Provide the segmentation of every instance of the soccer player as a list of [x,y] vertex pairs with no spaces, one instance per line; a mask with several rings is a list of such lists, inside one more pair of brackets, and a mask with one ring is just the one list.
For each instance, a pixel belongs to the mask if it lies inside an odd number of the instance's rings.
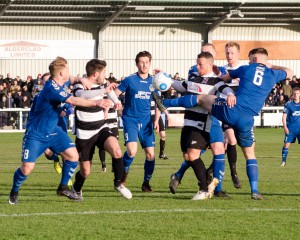
[[142,51],[137,54],[135,60],[136,66],[138,70],[137,72],[125,78],[115,90],[116,95],[119,95],[125,91],[125,102],[122,114],[124,138],[126,147],[126,150],[123,156],[125,175],[123,181],[125,185],[130,166],[137,152],[137,144],[138,138],[145,153],[144,174],[144,180],[141,187],[143,192],[152,192],[152,189],[149,183],[155,168],[155,156],[154,152],[155,140],[152,120],[151,119],[151,104],[152,98],[150,89],[149,89],[152,84],[152,77],[149,73],[152,57],[150,53],[146,51]]
[[[223,134],[220,128],[220,123],[216,118],[212,117],[212,125],[210,131],[210,144],[212,148],[211,150],[217,155],[221,154],[220,159],[224,159],[224,155],[222,158],[223,151],[223,147],[221,145],[221,141],[223,145],[224,139]],[[169,187],[171,193],[175,194],[180,183],[183,177],[185,172],[190,166],[187,161],[183,161],[181,166],[179,170],[175,173],[171,175],[170,180]],[[201,46],[201,52],[210,52],[214,59],[216,56],[216,50],[214,45],[208,43]],[[211,66],[213,67],[209,69],[209,75],[216,77],[218,76],[212,72],[216,71],[219,75],[227,73],[224,67],[217,67],[214,65]],[[221,197],[228,197],[228,194],[222,191],[222,182],[220,178],[220,184],[216,187],[214,196]],[[199,76],[197,65],[193,65],[190,69],[188,73],[188,79],[193,78]],[[207,169],[207,173],[208,183],[211,179],[210,175],[213,173],[213,169],[214,159],[211,166]],[[203,148],[201,152],[202,155],[205,151]],[[219,170],[215,169],[215,176],[218,171]]]
[[298,139],[298,143],[300,144],[300,88],[296,87],[294,87],[292,96],[292,100],[286,103],[284,109],[282,119],[284,130],[285,135],[283,148],[282,149],[282,160],[281,165],[283,168],[286,164],[286,161],[290,144],[295,142],[296,138]]
[[[125,199],[132,199],[132,194],[129,189],[124,186],[121,182],[124,172],[124,166],[122,158],[122,152],[118,140],[110,130],[106,122],[104,110],[100,107],[89,108],[77,106],[75,109],[76,143],[76,147],[80,156],[79,160],[80,166],[80,170],[76,173],[74,184],[72,188],[75,193],[83,199],[82,192],[82,188],[91,170],[92,160],[95,149],[96,146],[109,152],[112,157],[112,163],[114,175],[114,189],[118,191]],[[91,90],[85,90],[83,84],[76,84],[73,89],[74,96],[78,97],[82,97],[86,99],[100,99],[104,100],[104,94],[100,94],[103,90],[99,84],[103,84],[106,72],[106,62],[98,59],[91,59],[86,65],[87,80],[92,84]],[[108,92],[108,97],[111,98],[117,107],[121,106],[121,104],[113,90],[114,85],[112,83],[108,88],[113,91]]]
[[111,104],[111,100],[87,100],[83,98],[74,97],[68,93],[64,85],[69,79],[69,69],[67,60],[61,57],[58,57],[50,63],[49,67],[51,79],[46,82],[44,87],[38,96],[36,102],[32,106],[30,112],[30,118],[24,135],[22,147],[22,165],[15,171],[14,175],[12,188],[9,197],[9,204],[16,204],[18,201],[18,195],[19,189],[33,169],[37,158],[48,148],[55,153],[61,155],[64,160],[62,172],[62,177],[57,192],[58,195],[67,197],[72,200],[80,200],[80,198],[69,189],[67,185],[75,171],[78,164],[78,153],[73,142],[65,132],[61,128],[57,126],[59,116],[57,110],[61,103],[68,103],[74,106],[91,107],[99,106],[107,109]]
[[[242,184],[239,179],[238,176],[236,168],[237,158],[237,154],[236,145],[237,141],[232,127],[226,124],[222,124],[223,132],[224,130],[225,140],[225,146],[229,165],[232,179],[234,187],[238,189],[242,187]],[[228,42],[225,46],[225,51],[226,57],[228,64],[224,66],[224,67],[228,73],[240,67],[239,61],[240,49],[240,45],[236,42]],[[239,79],[231,79],[229,83],[226,83],[230,86],[231,86],[235,91],[239,83]]]
[[[210,185],[207,186],[206,168],[200,156],[200,151],[207,148],[210,144],[214,156],[213,160],[214,170],[214,177],[218,180],[216,184],[218,184],[216,192],[216,196],[225,197],[226,193],[222,191],[222,181],[224,176],[225,164],[225,154],[223,133],[219,122],[217,120],[215,124],[211,123],[216,119],[212,120],[206,109],[200,106],[188,109],[186,109],[184,119],[184,126],[181,135],[181,146],[185,162],[193,168],[200,185],[200,191],[195,195],[194,200],[203,200],[211,197],[214,189]],[[219,91],[227,95],[230,94],[234,94],[233,90],[224,83],[213,71],[213,67],[214,59],[212,54],[208,52],[201,52],[197,57],[197,64],[198,74],[196,75],[192,73],[187,81],[182,82],[173,82],[172,86],[178,91],[182,93],[188,92],[194,94],[201,94],[206,87],[209,93],[214,94]],[[171,175],[170,192],[175,193],[172,183],[175,174]],[[212,126],[214,134],[210,133]],[[203,91],[198,91],[201,87]],[[212,186],[216,183],[213,181]]]
[[161,101],[166,107],[181,106],[187,108],[200,105],[206,109],[214,116],[221,121],[233,127],[238,143],[241,147],[246,160],[246,168],[251,190],[251,198],[255,200],[262,200],[263,196],[258,192],[258,166],[255,154],[254,147],[255,147],[253,130],[254,122],[254,116],[258,115],[264,104],[266,98],[275,84],[289,77],[293,76],[293,71],[289,68],[272,65],[268,62],[268,53],[266,49],[262,48],[254,48],[249,53],[249,66],[242,66],[236,70],[232,71],[221,78],[225,81],[230,79],[239,78],[240,82],[235,95],[229,95],[226,103],[225,99],[210,95],[188,95],[174,100],[162,101],[157,96],[156,103],[161,109]]

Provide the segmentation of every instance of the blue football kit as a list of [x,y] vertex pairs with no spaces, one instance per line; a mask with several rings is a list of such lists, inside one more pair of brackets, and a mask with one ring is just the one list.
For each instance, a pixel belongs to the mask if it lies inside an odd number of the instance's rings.
[[235,95],[236,97],[236,105],[231,108],[227,105],[226,100],[218,97],[212,107],[212,115],[219,119],[221,121],[233,127],[235,131],[236,137],[238,142],[241,147],[248,147],[252,146],[254,139],[253,131],[254,121],[253,117],[258,115],[264,104],[265,99],[269,95],[270,91],[275,84],[286,78],[286,72],[282,70],[274,70],[266,67],[265,65],[257,63],[252,63],[252,64],[244,66],[230,72],[229,75],[233,78],[240,78],[240,82]]
[[55,153],[58,154],[71,147],[75,147],[75,145],[65,132],[58,126],[59,113],[58,108],[72,95],[67,92],[67,86],[60,86],[53,80],[48,80],[45,84],[43,89],[38,96],[34,99],[29,115],[29,120],[23,140],[22,161],[27,162],[35,162],[38,157],[48,148]]
[[295,101],[290,101],[286,103],[283,113],[287,114],[286,121],[289,132],[288,134],[285,134],[284,142],[287,143],[294,143],[297,137],[298,143],[300,143],[300,102],[296,103]]
[[129,142],[136,142],[139,138],[142,148],[151,147],[155,147],[155,141],[152,121],[151,120],[151,111],[150,113],[152,99],[150,87],[152,84],[152,76],[149,75],[147,79],[143,79],[136,73],[125,78],[118,87],[121,92],[125,92],[125,102],[122,117],[124,129],[124,139],[126,144]]

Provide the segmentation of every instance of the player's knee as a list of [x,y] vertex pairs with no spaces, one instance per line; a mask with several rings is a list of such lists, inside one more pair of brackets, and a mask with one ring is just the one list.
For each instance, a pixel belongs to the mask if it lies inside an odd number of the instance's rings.
[[120,148],[116,148],[112,150],[114,151],[111,153],[111,156],[114,158],[122,158],[122,152]]
[[87,178],[88,177],[90,173],[90,169],[84,168],[86,169],[82,169],[81,167],[80,172],[81,176],[85,178]]
[[24,163],[22,164],[20,169],[23,174],[27,176],[30,174],[34,167],[34,164],[30,164]]

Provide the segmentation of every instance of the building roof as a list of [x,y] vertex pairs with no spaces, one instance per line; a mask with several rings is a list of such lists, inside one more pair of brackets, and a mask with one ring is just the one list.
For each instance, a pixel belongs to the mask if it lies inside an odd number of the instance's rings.
[[172,25],[181,24],[189,24],[226,25],[300,25],[300,0],[273,1],[261,0],[242,0],[238,1],[230,0],[209,1],[197,0],[184,1],[172,0],[158,1],[154,0],[146,1],[109,1],[87,0],[0,0],[0,24],[87,24],[97,24],[104,26],[111,24],[168,24]]

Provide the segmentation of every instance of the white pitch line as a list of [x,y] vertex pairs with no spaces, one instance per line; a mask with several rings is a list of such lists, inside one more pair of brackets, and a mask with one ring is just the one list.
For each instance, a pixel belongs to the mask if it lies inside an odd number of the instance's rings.
[[108,210],[104,211],[97,211],[75,212],[57,212],[51,213],[47,212],[43,213],[35,213],[13,214],[0,214],[0,217],[18,217],[39,216],[49,216],[70,215],[86,215],[107,214],[126,214],[147,213],[174,213],[183,212],[181,213],[188,212],[242,212],[296,212],[300,211],[300,209],[280,209],[270,208],[262,209],[258,208],[236,209],[205,209],[201,208],[203,209],[164,209],[142,210],[118,210],[112,211]]

